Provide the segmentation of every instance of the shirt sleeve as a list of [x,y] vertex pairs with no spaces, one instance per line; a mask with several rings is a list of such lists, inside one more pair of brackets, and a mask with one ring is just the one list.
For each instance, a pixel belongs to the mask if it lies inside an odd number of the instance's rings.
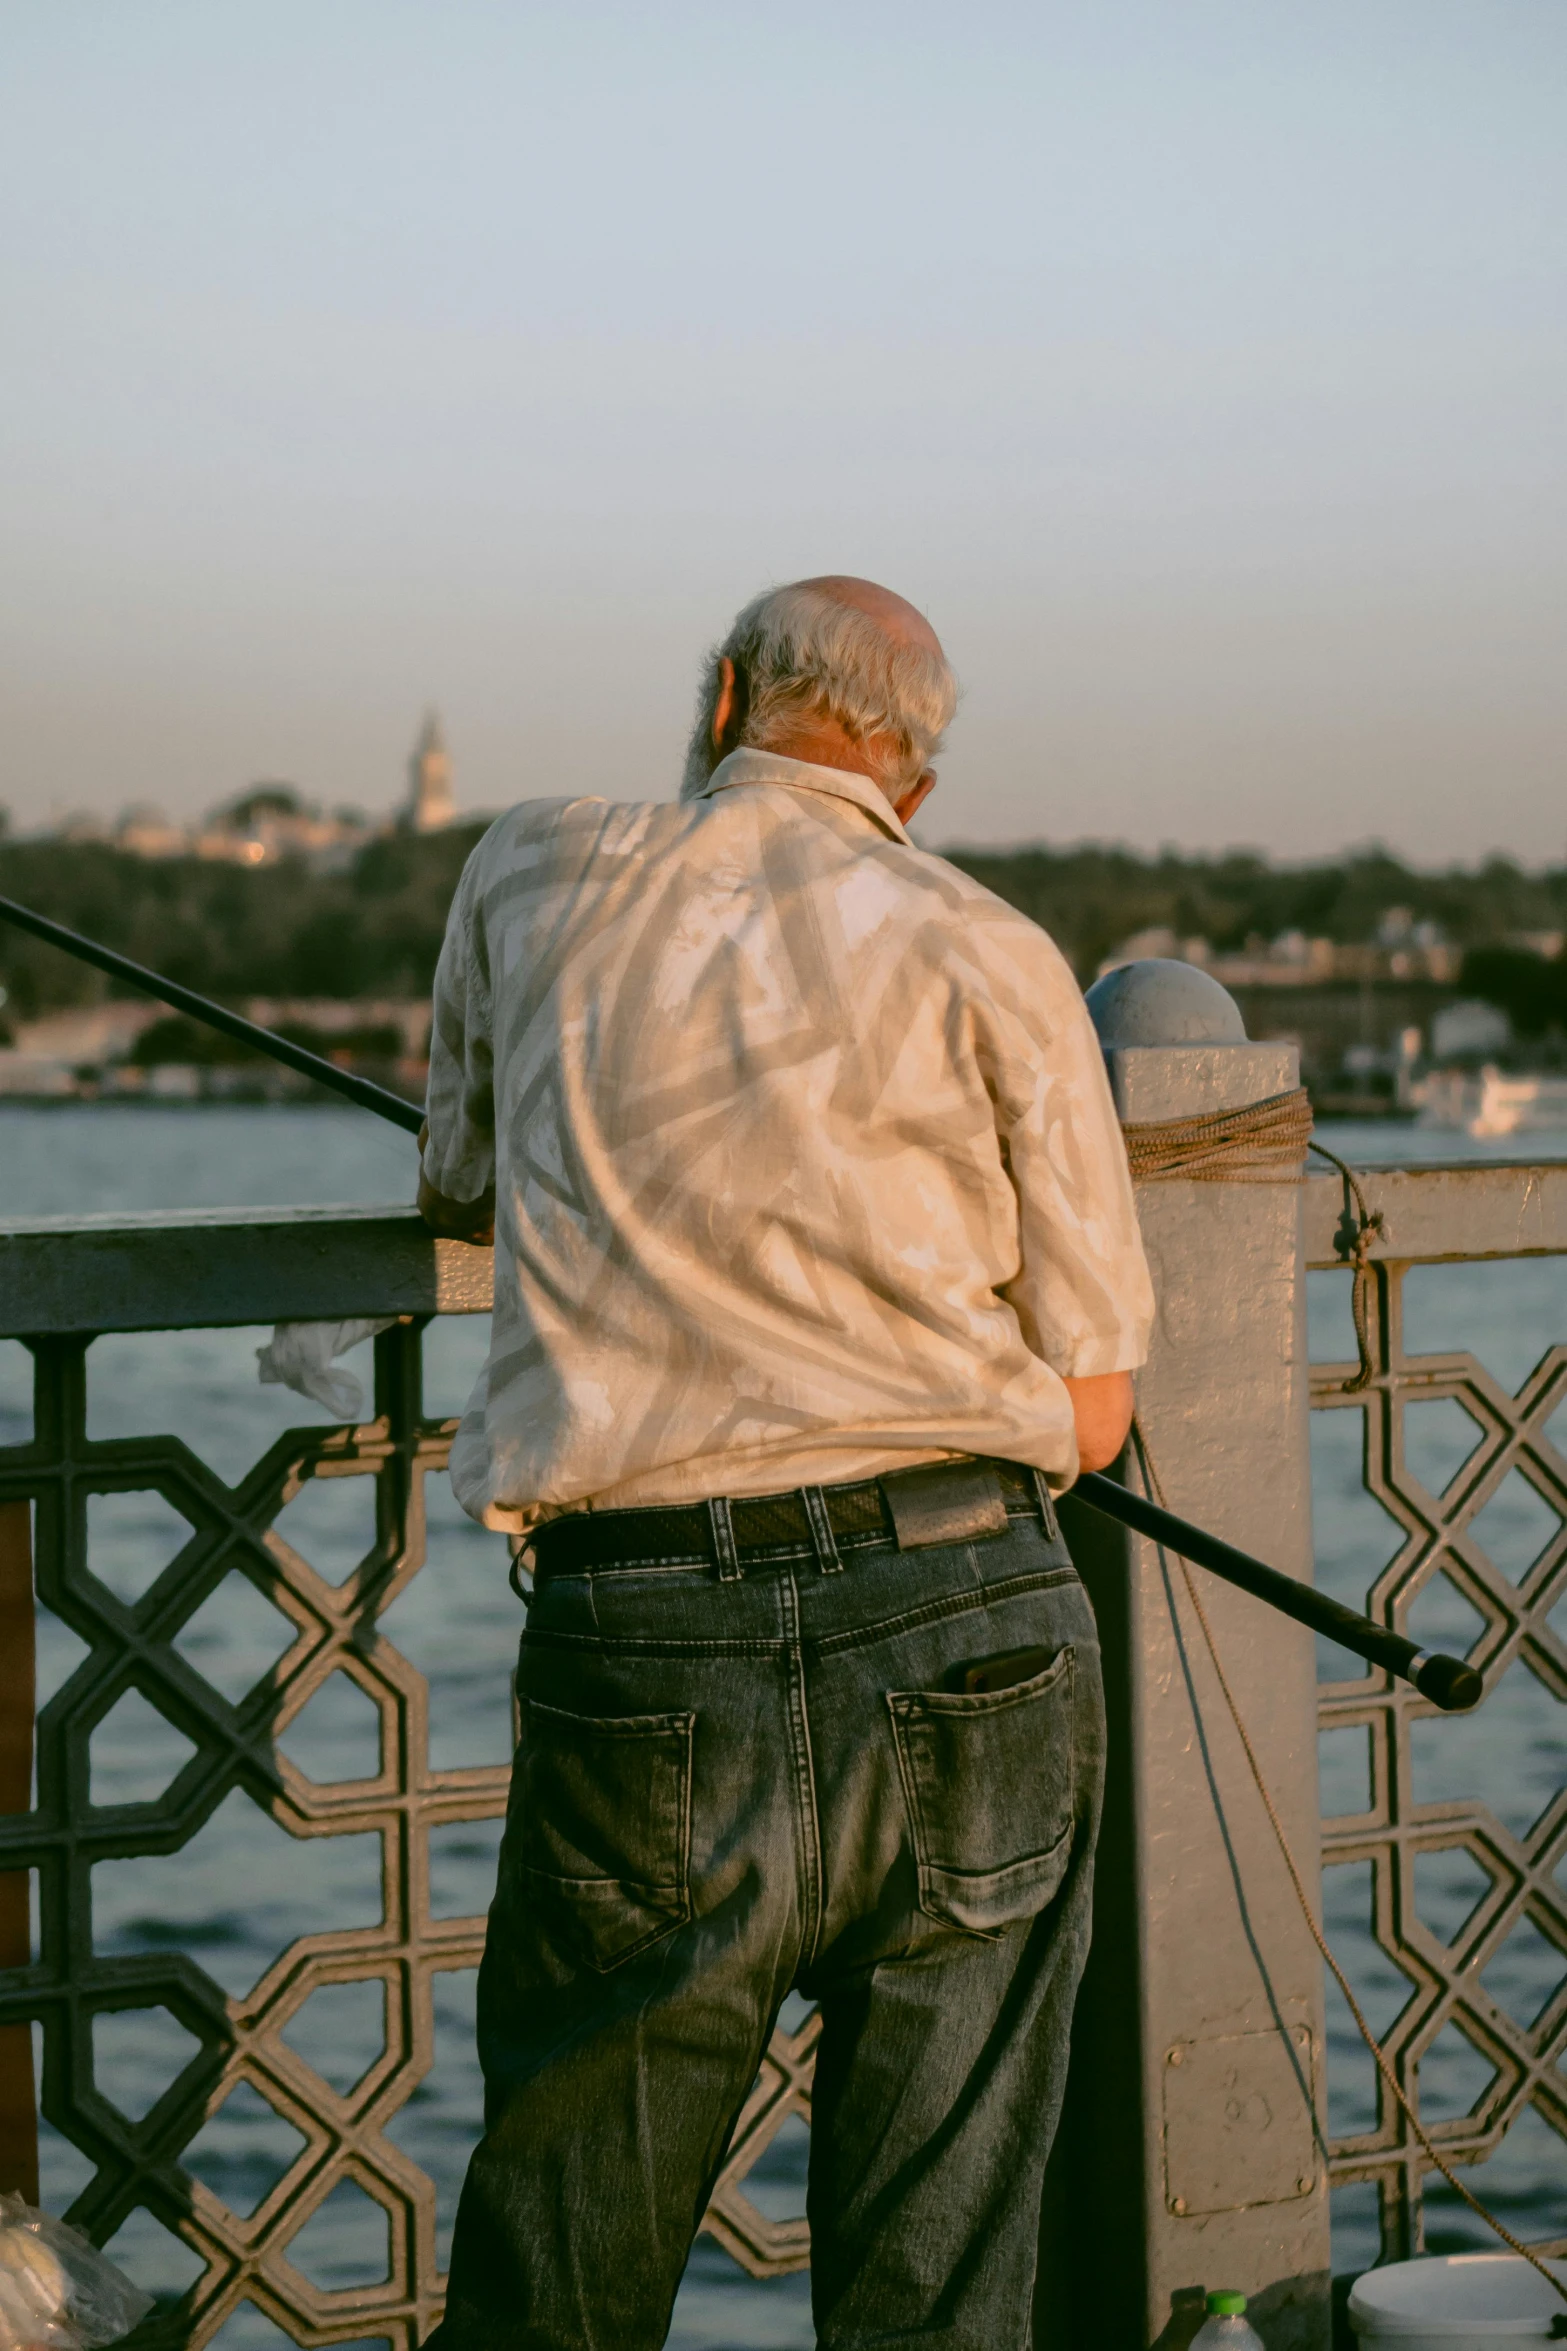
[[985,959],[990,984],[980,1020],[980,1047],[987,1056],[1000,1139],[1018,1204],[1021,1267],[1001,1293],[1013,1307],[1028,1347],[1063,1378],[1089,1377],[1138,1368],[1146,1359],[1154,1305],[1125,1148],[1096,1034],[1076,980],[1047,935],[1019,922],[994,934]]
[[421,1160],[427,1183],[447,1199],[465,1203],[478,1200],[493,1188],[495,1177],[495,1136],[492,1005],[478,883],[482,841],[468,859],[454,897],[434,983],[426,1109],[429,1132]]

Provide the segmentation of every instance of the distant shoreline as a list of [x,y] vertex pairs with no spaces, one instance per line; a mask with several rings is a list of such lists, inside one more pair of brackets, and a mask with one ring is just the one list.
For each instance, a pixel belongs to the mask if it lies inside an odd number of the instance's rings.
[[[0,1095],[0,1117],[13,1110],[50,1115],[87,1110],[116,1113],[153,1111],[161,1115],[220,1112],[237,1110],[291,1113],[302,1111],[334,1111],[369,1116],[362,1106],[322,1090],[313,1096],[195,1097],[185,1099],[155,1096],[103,1095]],[[414,1097],[406,1097],[414,1107],[421,1107]]]

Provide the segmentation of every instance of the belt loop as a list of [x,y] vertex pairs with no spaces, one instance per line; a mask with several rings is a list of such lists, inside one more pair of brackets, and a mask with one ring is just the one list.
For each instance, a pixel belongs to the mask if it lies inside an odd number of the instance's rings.
[[806,1513],[819,1570],[824,1574],[843,1571],[844,1562],[838,1550],[823,1489],[818,1485],[799,1488],[800,1497]]
[[1060,1528],[1053,1505],[1053,1501],[1044,1472],[1035,1467],[1032,1474],[1037,1501],[1047,1539],[1053,1542],[1060,1541]]
[[530,1605],[536,1579],[536,1561],[529,1537],[513,1535],[509,1538],[510,1552],[509,1582],[515,1594],[526,1610]]
[[723,1497],[710,1497],[707,1503],[713,1547],[720,1581],[742,1580],[742,1570],[733,1528],[730,1501]]

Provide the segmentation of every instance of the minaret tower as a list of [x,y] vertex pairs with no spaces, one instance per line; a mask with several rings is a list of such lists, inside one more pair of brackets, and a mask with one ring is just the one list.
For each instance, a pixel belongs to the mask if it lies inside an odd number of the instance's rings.
[[432,710],[427,714],[409,765],[409,796],[403,820],[414,831],[436,830],[452,823],[455,813],[451,762],[437,714]]

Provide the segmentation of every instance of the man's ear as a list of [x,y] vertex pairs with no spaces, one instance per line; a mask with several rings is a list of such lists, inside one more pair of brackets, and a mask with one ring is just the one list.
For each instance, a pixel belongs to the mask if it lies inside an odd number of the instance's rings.
[[906,827],[937,785],[937,775],[935,769],[926,769],[915,781],[891,800],[892,807],[900,820]]
[[712,717],[711,736],[713,749],[722,757],[735,747],[746,718],[747,698],[743,680],[738,676],[734,662],[727,656],[721,656],[719,664],[719,690]]

